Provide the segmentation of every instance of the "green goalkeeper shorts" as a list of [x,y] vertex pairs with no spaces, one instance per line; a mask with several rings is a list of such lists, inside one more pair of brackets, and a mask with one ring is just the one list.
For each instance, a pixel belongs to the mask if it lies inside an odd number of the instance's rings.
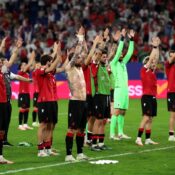
[[126,109],[124,110],[128,109],[129,101],[129,95],[128,88],[115,88],[114,93],[114,109]]

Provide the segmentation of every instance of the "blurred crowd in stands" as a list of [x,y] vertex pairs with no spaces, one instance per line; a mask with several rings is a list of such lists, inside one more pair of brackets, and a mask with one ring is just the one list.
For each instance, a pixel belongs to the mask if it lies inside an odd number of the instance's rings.
[[135,52],[130,62],[140,62],[143,58],[150,50],[150,41],[153,36],[158,35],[161,39],[162,42],[161,47],[161,61],[164,62],[167,56],[169,49],[175,49],[175,2],[172,0],[22,0],[0,0],[0,40],[5,36],[8,36],[6,44],[6,51],[5,56],[8,58],[10,54],[12,44],[17,36],[22,36],[24,43],[23,47],[21,50],[20,55],[21,59],[28,58],[33,48],[37,51],[37,55],[39,56],[44,52],[48,53],[55,40],[60,40],[62,43],[62,49],[65,50],[71,47],[75,42],[75,34],[81,23],[86,29],[86,39],[88,42],[88,46],[90,46],[94,37],[98,33],[103,31],[106,27],[110,27],[111,33],[123,27],[128,28],[132,28],[136,31],[135,42]]

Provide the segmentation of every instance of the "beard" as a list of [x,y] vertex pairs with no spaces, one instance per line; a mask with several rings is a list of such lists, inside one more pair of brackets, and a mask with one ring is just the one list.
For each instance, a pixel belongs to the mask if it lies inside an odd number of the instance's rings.
[[106,62],[104,61],[100,61],[100,64],[104,66],[105,66]]
[[79,63],[75,64],[75,67],[81,67],[81,65],[82,64]]

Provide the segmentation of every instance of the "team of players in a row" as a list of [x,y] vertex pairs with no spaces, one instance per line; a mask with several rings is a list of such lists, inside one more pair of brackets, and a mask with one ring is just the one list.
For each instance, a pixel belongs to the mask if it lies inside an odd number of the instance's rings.
[[[56,83],[54,75],[62,71],[66,73],[71,93],[68,108],[68,128],[65,140],[66,144],[66,154],[65,161],[87,160],[89,158],[83,153],[83,149],[86,123],[88,127],[86,144],[91,145],[91,151],[99,151],[109,149],[104,143],[105,133],[105,121],[111,117],[110,130],[110,138],[114,140],[129,139],[130,137],[123,133],[124,125],[124,116],[128,107],[129,100],[128,87],[128,78],[126,66],[132,55],[134,50],[134,43],[133,39],[135,33],[132,29],[127,32],[124,28],[110,36],[108,28],[102,35],[97,35],[89,52],[85,40],[85,32],[82,26],[76,35],[78,39],[76,46],[70,49],[67,53],[67,57],[63,64],[58,67],[62,61],[61,47],[60,43],[55,43],[53,49],[52,55],[43,55],[40,59],[40,63],[38,63],[33,51],[29,63],[21,62],[19,75],[25,78],[24,81],[30,81],[27,71],[33,68],[33,81],[35,89],[34,100],[34,114],[38,113],[39,124],[38,133],[38,156],[43,157],[53,155],[58,155],[51,149],[53,138],[53,131],[57,122],[58,110],[57,100]],[[141,71],[141,77],[143,89],[143,95],[141,100],[143,117],[139,127],[138,134],[136,141],[136,145],[143,146],[141,138],[145,128],[146,137],[145,144],[158,144],[150,139],[152,119],[157,113],[157,106],[156,97],[157,85],[155,71],[159,56],[159,49],[160,41],[158,37],[152,38],[152,50],[149,56],[144,59]],[[172,82],[173,80],[175,54],[171,51],[169,60],[166,65],[168,81],[168,108],[171,112],[170,129],[170,134],[169,141],[175,141],[174,134],[174,104],[173,106],[175,89]],[[24,130],[31,129],[27,124],[29,105],[29,91],[27,82],[20,82],[18,103],[20,108],[19,113],[19,129]],[[0,147],[2,151],[2,142],[4,139],[4,126],[6,106],[7,101],[4,75],[8,70],[15,58],[8,61],[0,61],[1,76],[0,85],[2,92],[0,99],[0,111],[2,115],[0,138]],[[77,155],[76,159],[72,156],[72,151],[74,136],[76,137]],[[13,163],[3,158],[1,150],[0,163]],[[115,134],[116,123],[118,123],[118,135]],[[124,49],[125,43],[128,43],[128,50]],[[17,45],[17,49],[20,47],[21,41],[19,40]],[[13,53],[17,55],[17,50]],[[24,125],[21,124],[24,120]]]

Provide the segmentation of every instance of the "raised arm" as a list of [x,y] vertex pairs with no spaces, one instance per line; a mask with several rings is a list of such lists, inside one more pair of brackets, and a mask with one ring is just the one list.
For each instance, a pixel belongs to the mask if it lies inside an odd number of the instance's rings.
[[110,38],[109,35],[109,30],[110,29],[106,28],[101,36],[101,37],[98,44],[98,48],[101,50],[105,49],[106,46]]
[[78,33],[76,35],[78,38],[78,43],[75,49],[74,55],[73,56],[70,62],[69,63],[70,67],[73,67],[75,64],[75,62],[78,57],[82,51],[83,49],[83,44],[85,31],[83,27],[81,26],[79,29]]
[[115,65],[118,61],[122,53],[122,52],[124,45],[124,38],[126,35],[126,30],[124,29],[122,29],[120,42],[119,43],[116,53],[112,61],[111,60],[111,65]]
[[57,53],[58,43],[56,42],[54,42],[53,51],[51,55],[50,56],[54,59],[56,57]]
[[151,68],[152,64],[157,64],[159,57],[159,51],[160,39],[157,37],[153,37],[152,40],[152,45],[153,47],[151,52],[149,56],[149,59],[145,66],[147,67],[145,68],[149,68],[147,69]]
[[35,56],[35,51],[33,50],[30,56],[28,64],[26,65],[22,71],[25,72],[27,72],[30,68],[34,62],[36,55]]
[[100,37],[101,36],[97,35],[93,42],[92,48],[91,49],[87,57],[84,62],[85,65],[88,65],[90,63],[93,56],[95,52],[96,47],[100,39]]
[[61,44],[59,41],[57,49],[57,54],[56,59],[52,62],[50,66],[45,69],[46,74],[47,73],[52,71],[56,69],[57,66],[61,59]]
[[67,66],[69,62],[68,57],[68,53],[66,59],[64,62],[61,66],[62,67],[58,67],[56,70],[56,73],[59,73],[65,71],[65,67]]
[[111,48],[109,52],[108,59],[109,57],[109,61],[110,61],[114,58],[115,54],[115,52],[117,49],[117,45],[118,41],[120,38],[120,32],[118,29],[115,34],[112,34],[113,43],[112,44]]
[[7,67],[10,68],[12,66],[17,58],[20,47],[21,49],[22,43],[23,43],[22,38],[18,38],[17,43],[16,41],[16,45],[12,52],[12,54],[9,61],[8,60]]
[[130,40],[129,43],[128,51],[127,52],[123,59],[123,61],[126,65],[127,63],[130,59],[133,53],[134,49],[134,43],[133,39],[135,34],[134,30],[130,30],[128,36]]
[[2,40],[0,47],[0,53],[4,54],[5,52],[5,44],[7,37],[4,37]]

